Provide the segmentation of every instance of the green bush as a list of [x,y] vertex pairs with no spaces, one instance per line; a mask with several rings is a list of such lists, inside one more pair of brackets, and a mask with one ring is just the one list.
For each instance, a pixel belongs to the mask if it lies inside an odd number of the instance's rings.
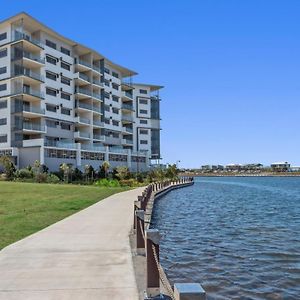
[[47,177],[47,183],[53,183],[55,184],[60,182],[60,178],[57,176],[53,174],[49,174]]
[[41,183],[46,183],[48,178],[48,174],[46,173],[37,173],[35,176],[35,178],[36,182]]
[[95,182],[96,187],[97,186],[102,187],[120,187],[120,184],[118,180],[113,180],[115,179],[110,180],[106,179],[101,179]]
[[16,178],[24,179],[28,179],[33,178],[33,172],[29,170],[26,168],[27,169],[23,169],[17,170],[15,176],[16,174]]
[[120,182],[121,186],[125,186],[134,187],[142,186],[144,184],[142,184],[135,179],[131,178],[132,179],[128,179],[120,180]]

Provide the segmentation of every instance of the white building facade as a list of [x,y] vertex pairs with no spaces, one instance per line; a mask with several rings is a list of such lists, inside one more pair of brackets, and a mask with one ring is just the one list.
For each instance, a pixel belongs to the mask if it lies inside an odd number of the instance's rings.
[[163,87],[154,85],[132,83],[132,77],[138,73],[112,62],[99,53],[62,36],[25,13],[21,13],[0,23],[0,155],[12,156],[17,167],[22,168],[33,164],[36,159],[53,171],[58,170],[61,163],[67,163],[82,169],[86,164],[97,168],[105,161],[109,161],[112,167],[123,165],[128,166],[131,171],[147,171],[151,160],[160,160],[160,105],[159,90]]

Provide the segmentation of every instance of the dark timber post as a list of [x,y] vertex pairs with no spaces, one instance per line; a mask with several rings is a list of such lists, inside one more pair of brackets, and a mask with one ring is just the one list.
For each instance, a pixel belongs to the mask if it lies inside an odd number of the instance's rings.
[[145,241],[144,236],[145,238],[144,221],[144,211],[142,210],[136,210],[136,228],[137,226],[136,233],[136,242],[137,254],[144,254],[145,252]]
[[147,293],[148,297],[154,297],[160,294],[160,280],[158,267],[159,259],[159,245],[160,235],[158,230],[156,229],[149,229],[147,230],[146,231],[146,244],[147,276]]
[[141,207],[141,202],[139,201],[134,201],[134,220],[133,229],[136,229],[136,210],[139,210]]

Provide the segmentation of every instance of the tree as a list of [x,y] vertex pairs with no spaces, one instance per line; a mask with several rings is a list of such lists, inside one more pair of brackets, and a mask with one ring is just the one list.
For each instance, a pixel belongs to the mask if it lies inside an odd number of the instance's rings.
[[167,169],[166,168],[166,172],[165,174],[168,179],[174,180],[178,178],[179,169],[177,168],[176,164],[172,164],[174,165],[169,165]]
[[14,163],[11,161],[10,157],[6,156],[1,156],[0,159],[0,165],[2,165],[4,169],[4,173],[6,174],[7,179],[13,179],[14,175],[14,174],[16,170]]
[[124,166],[120,166],[116,168],[116,172],[115,176],[120,180],[124,180],[128,178],[129,176],[129,171],[128,167]]
[[84,169],[84,173],[86,177],[86,178],[88,181],[91,177],[93,180],[95,171],[94,168],[90,165],[85,165]]
[[102,165],[103,171],[104,169],[105,177],[106,179],[108,175],[108,171],[110,167],[110,165],[108,161],[104,161]]
[[69,175],[71,174],[72,170],[72,164],[68,164],[64,163],[60,165],[60,169],[63,171],[64,177],[64,181],[68,183],[69,181]]

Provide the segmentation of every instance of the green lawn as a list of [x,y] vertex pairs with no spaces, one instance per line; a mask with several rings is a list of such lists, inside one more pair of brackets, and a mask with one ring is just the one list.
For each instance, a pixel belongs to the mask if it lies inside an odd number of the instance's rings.
[[62,185],[13,182],[0,182],[0,250],[4,247],[33,233],[42,229],[54,223],[115,193],[127,190],[124,188],[110,188],[89,186],[69,185]]

